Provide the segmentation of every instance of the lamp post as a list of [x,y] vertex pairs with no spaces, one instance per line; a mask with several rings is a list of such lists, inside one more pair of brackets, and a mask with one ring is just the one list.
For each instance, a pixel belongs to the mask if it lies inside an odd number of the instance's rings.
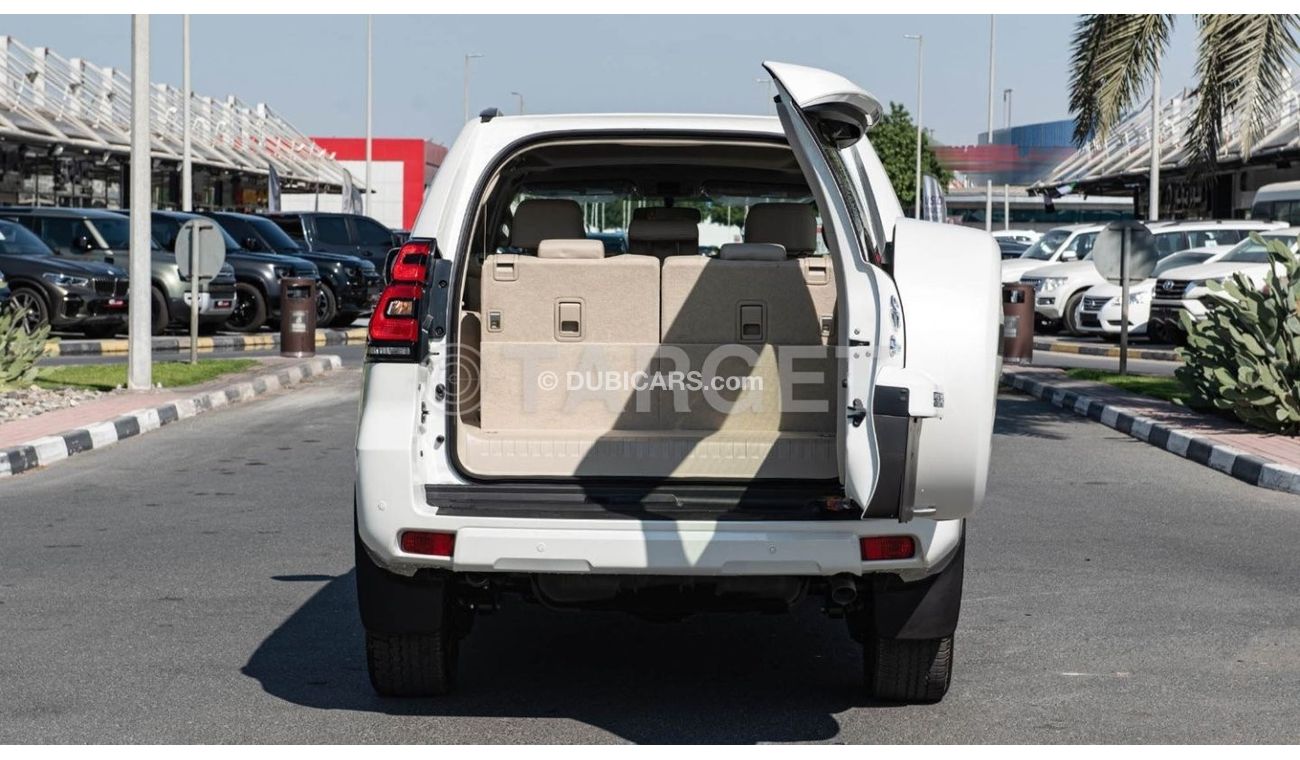
[[1160,148],[1159,121],[1160,105],[1160,72],[1157,64],[1152,81],[1152,87],[1150,124],[1151,138],[1148,220],[1157,221],[1159,217]]
[[524,97],[521,93],[513,90],[510,94],[518,99],[518,114],[521,115],[525,113],[525,104]]
[[484,57],[482,54],[472,53],[467,53],[464,57],[464,86],[463,97],[464,121],[468,122],[470,115],[470,74],[471,60]]
[[[1008,88],[1003,90],[1004,114],[1004,129],[1009,129],[1011,121],[1011,96],[1014,89]],[[1009,188],[1009,183],[1004,183],[1004,230],[1010,230]]]
[[[995,63],[995,16],[990,14],[989,39],[988,91],[987,128],[989,146],[992,146],[993,130]],[[992,232],[992,222],[993,202],[991,172],[987,175],[986,184],[986,232]]]
[[770,78],[756,78],[754,83],[765,85],[765,112],[772,102],[773,96],[773,80]]
[[181,188],[181,211],[192,212],[192,196],[193,192],[192,171],[191,92],[192,94],[190,42],[190,16],[186,13],[182,18],[182,96],[183,100],[182,109],[183,128],[182,143]]
[[367,15],[366,20],[366,103],[365,126],[365,156],[364,179],[365,190],[363,206],[363,213],[370,214],[370,197],[372,182],[373,137],[372,131],[373,123],[373,55],[372,32],[373,19],[371,15]]
[[915,203],[914,218],[919,220],[921,215],[922,159],[923,119],[923,35],[917,34],[907,34],[904,38],[917,40],[917,83],[916,128],[915,183],[914,187]]
[[130,168],[129,207],[129,262],[128,387],[133,390],[149,389],[152,385],[151,304],[151,191],[152,164],[150,139],[149,14],[134,14],[132,18]]

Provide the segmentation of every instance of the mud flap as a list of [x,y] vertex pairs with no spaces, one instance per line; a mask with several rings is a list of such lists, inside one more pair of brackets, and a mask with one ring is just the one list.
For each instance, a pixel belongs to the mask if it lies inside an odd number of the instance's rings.
[[958,622],[963,584],[965,538],[963,530],[962,541],[951,556],[946,567],[938,573],[920,581],[905,584],[895,575],[882,575],[874,579],[869,602],[871,623],[877,636],[893,639],[935,639],[953,635]]
[[446,617],[446,606],[449,599],[450,573],[423,570],[410,578],[385,571],[374,563],[358,535],[354,531],[357,596],[362,624],[368,632],[393,634],[434,633],[440,631]]

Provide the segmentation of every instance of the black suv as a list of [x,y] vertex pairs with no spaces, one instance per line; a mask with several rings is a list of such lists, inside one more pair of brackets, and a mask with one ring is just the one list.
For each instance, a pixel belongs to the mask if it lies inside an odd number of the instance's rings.
[[[278,320],[281,306],[280,280],[287,277],[301,277],[319,280],[319,274],[315,265],[304,259],[276,254],[254,252],[245,249],[219,225],[226,243],[226,262],[233,266],[236,280],[234,310],[226,321],[226,328],[239,332],[256,332],[269,322]],[[153,211],[151,219],[152,235],[167,249],[174,252],[179,229],[187,220],[204,218],[197,214],[173,211]]]
[[[122,212],[92,209],[49,207],[0,207],[0,217],[17,221],[32,231],[59,256],[64,258],[107,263],[129,271],[129,218]],[[173,254],[163,250],[154,240],[150,261],[152,333],[159,336],[171,325],[188,324],[190,311],[188,304],[188,281],[182,280]],[[200,316],[200,330],[210,332],[224,322],[233,304],[234,292],[233,271],[224,271],[206,285],[212,304],[227,303],[223,310],[215,306]]]
[[127,312],[128,273],[112,265],[91,261],[75,261],[56,257],[51,249],[29,230],[16,222],[0,219],[0,300],[8,294],[11,308],[27,309],[23,323],[29,332],[49,323],[53,330],[81,332],[89,337],[104,337],[111,335],[124,325]]
[[302,258],[315,264],[320,272],[321,284],[318,294],[317,324],[321,326],[347,327],[359,317],[371,314],[383,287],[383,280],[375,266],[368,260],[344,254],[308,250],[288,235],[275,222],[261,216],[229,212],[203,212],[219,223],[244,249],[256,252],[272,253]]
[[310,250],[359,256],[372,262],[377,268],[383,265],[390,250],[400,245],[399,236],[372,218],[363,215],[326,212],[305,212],[280,212],[264,215],[279,226],[292,238]]

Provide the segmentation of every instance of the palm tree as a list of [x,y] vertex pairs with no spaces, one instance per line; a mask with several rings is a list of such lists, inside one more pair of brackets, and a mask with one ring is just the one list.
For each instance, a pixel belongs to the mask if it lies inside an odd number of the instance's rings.
[[[1202,165],[1211,166],[1216,162],[1225,114],[1237,112],[1243,156],[1248,157],[1254,142],[1261,136],[1278,96],[1289,84],[1287,66],[1300,50],[1295,37],[1300,28],[1300,15],[1244,14],[1196,15],[1198,31],[1197,90],[1199,95],[1196,110],[1187,130],[1187,144]],[[1157,72],[1176,18],[1171,14],[1100,14],[1080,16],[1072,41],[1070,108],[1076,119],[1073,141],[1080,146],[1093,137],[1102,137],[1122,119]]]

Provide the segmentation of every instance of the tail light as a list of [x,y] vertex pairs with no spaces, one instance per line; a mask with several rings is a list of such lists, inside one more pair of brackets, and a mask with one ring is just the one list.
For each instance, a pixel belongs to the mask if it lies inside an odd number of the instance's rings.
[[876,536],[860,538],[861,559],[865,561],[900,560],[913,558],[915,552],[915,540],[910,536]]
[[380,295],[376,308],[370,319],[368,330],[367,359],[383,361],[417,361],[420,336],[421,307],[435,242],[427,239],[409,241],[402,246],[392,260],[389,283]]

